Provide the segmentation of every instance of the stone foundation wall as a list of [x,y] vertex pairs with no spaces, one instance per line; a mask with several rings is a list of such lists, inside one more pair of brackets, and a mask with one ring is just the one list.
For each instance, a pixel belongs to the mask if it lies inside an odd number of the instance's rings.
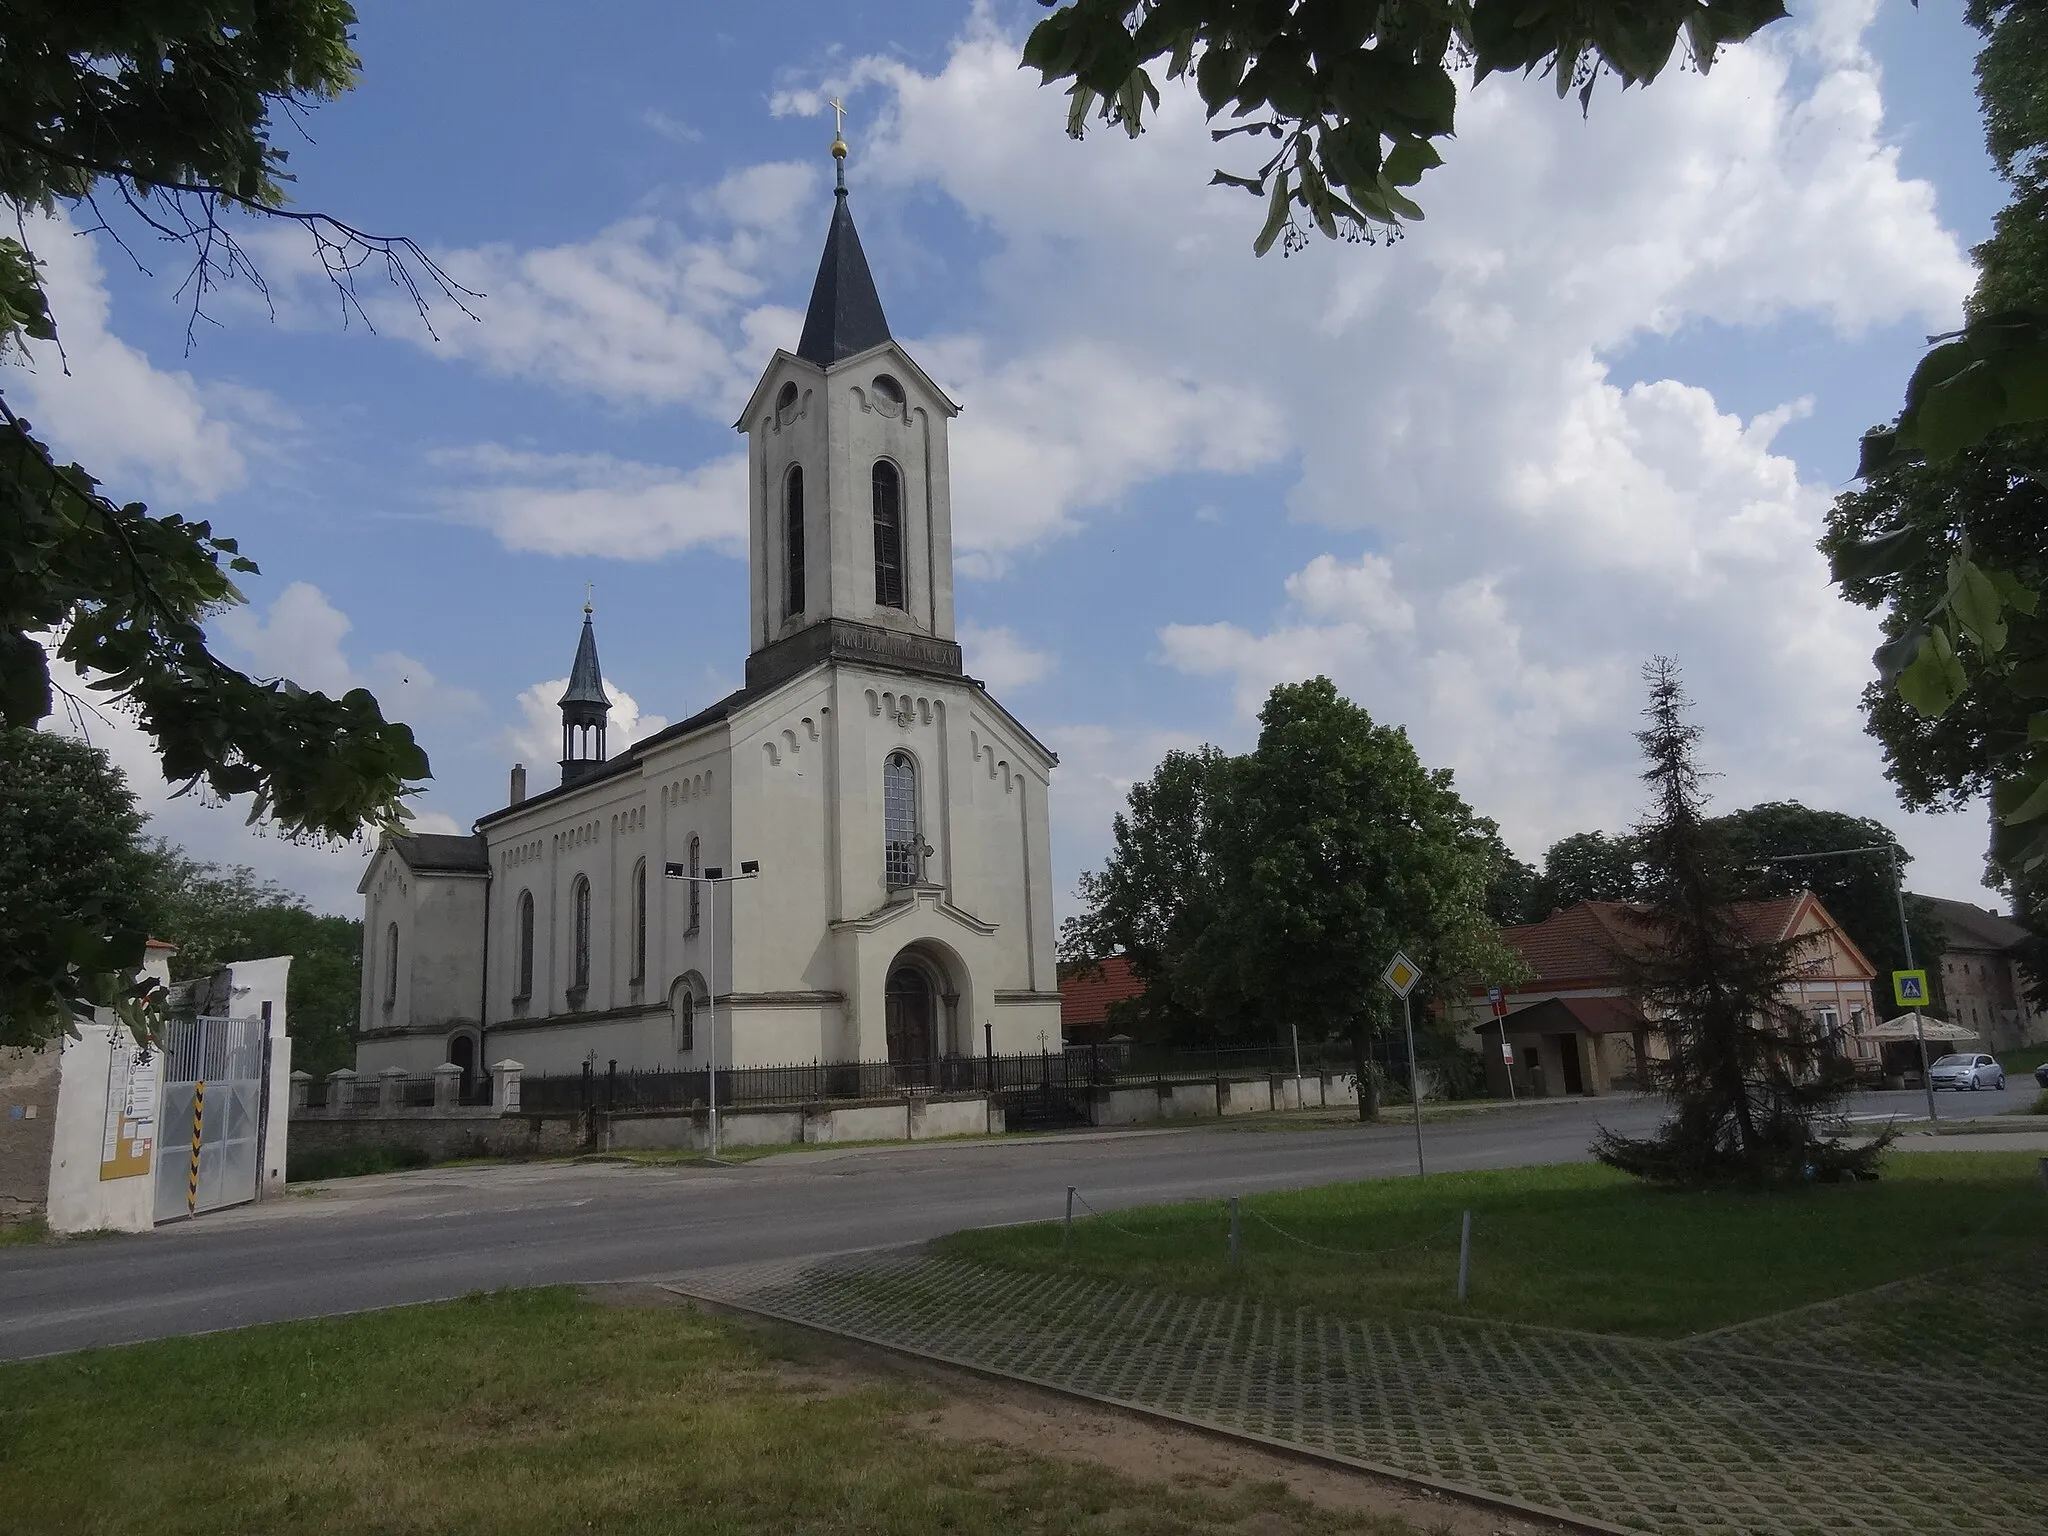
[[[1157,1083],[1096,1090],[1091,1106],[1091,1122],[1099,1127],[1269,1112],[1304,1107],[1356,1107],[1356,1085],[1349,1076],[1300,1077],[1288,1075]],[[1429,1098],[1430,1085],[1425,1076],[1424,1095]]]
[[502,1115],[492,1108],[452,1108],[360,1113],[332,1113],[315,1110],[295,1111],[290,1122],[290,1144],[293,1152],[376,1147],[417,1148],[436,1161],[473,1156],[562,1156],[588,1148],[584,1117],[578,1114]]
[[[1002,1133],[1003,1113],[979,1094],[919,1096],[860,1102],[778,1106],[751,1105],[719,1114],[720,1147],[811,1144],[930,1139],[952,1136]],[[700,1108],[597,1114],[597,1146],[609,1150],[709,1150],[709,1115]]]
[[60,1044],[54,1042],[38,1049],[0,1048],[0,1224],[46,1215],[61,1071]]

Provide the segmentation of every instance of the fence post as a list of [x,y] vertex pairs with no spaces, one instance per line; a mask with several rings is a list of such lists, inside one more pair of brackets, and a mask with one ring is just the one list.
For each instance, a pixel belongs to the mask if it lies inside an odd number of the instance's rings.
[[329,1074],[328,1107],[334,1110],[351,1110],[354,1106],[357,1073],[351,1068],[339,1068]]
[[520,1113],[523,1064],[506,1057],[490,1068],[493,1078],[493,1098],[501,1116]]
[[1229,1197],[1229,1265],[1232,1270],[1240,1269],[1240,1200],[1238,1195],[1234,1194]]
[[403,1068],[393,1066],[379,1071],[379,1109],[388,1112],[402,1108],[403,1084],[407,1074]]
[[292,1113],[299,1113],[308,1109],[310,1095],[310,1084],[313,1080],[312,1074],[301,1070],[293,1070],[290,1079],[290,1101],[289,1108]]
[[608,1112],[615,1111],[617,1107],[617,1087],[618,1065],[616,1059],[609,1059],[608,1064],[605,1098],[605,1107]]
[[1063,1254],[1070,1249],[1073,1209],[1076,1190],[1076,1186],[1066,1186],[1066,1196],[1065,1215],[1063,1225],[1061,1247]]
[[1463,1212],[1456,1294],[1458,1301],[1463,1302],[1467,1298],[1472,1225],[1472,1212],[1468,1209]]
[[453,1063],[444,1063],[434,1069],[434,1089],[433,1102],[436,1111],[454,1108],[459,1104],[462,1068]]

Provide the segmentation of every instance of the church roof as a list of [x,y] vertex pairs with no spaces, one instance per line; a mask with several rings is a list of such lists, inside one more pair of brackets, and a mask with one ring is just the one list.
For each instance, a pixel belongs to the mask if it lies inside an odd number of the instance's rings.
[[582,629],[567,689],[559,701],[559,705],[588,704],[608,711],[609,703],[602,682],[590,609],[586,606]]
[[452,834],[417,834],[391,838],[392,846],[408,866],[416,871],[488,872],[491,867],[486,842],[481,836]]
[[836,188],[834,209],[796,355],[823,369],[891,339],[890,331],[849,209],[844,185]]

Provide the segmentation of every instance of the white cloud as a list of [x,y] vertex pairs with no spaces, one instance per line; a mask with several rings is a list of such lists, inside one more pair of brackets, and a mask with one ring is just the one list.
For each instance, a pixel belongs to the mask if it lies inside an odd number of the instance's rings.
[[43,267],[43,280],[61,342],[29,344],[30,365],[21,375],[22,412],[60,455],[76,458],[105,482],[116,500],[129,500],[138,488],[152,498],[207,502],[243,483],[246,470],[244,454],[229,418],[273,415],[277,405],[261,392],[227,384],[204,390],[187,372],[159,370],[142,351],[121,340],[111,329],[111,305],[96,243],[61,214],[27,218],[23,233]]
[[746,550],[748,506],[746,455],[734,454],[688,472],[596,454],[548,454],[487,444],[433,455],[436,465],[465,472],[479,482],[446,492],[441,502],[451,518],[492,531],[507,548],[552,554],[652,560],[697,546],[743,556]]
[[1012,629],[1005,627],[986,627],[969,620],[957,625],[958,639],[963,648],[967,673],[980,679],[995,693],[1026,687],[1049,677],[1058,665],[1056,655],[1030,646]]
[[217,630],[245,654],[253,671],[260,676],[288,678],[299,685],[338,697],[359,686],[374,692],[387,719],[403,720],[418,730],[427,723],[474,713],[483,703],[473,691],[440,682],[423,662],[396,651],[378,652],[362,670],[352,663],[341,645],[354,623],[309,582],[294,582],[281,591],[264,614],[251,607],[231,610],[216,621]]
[[[562,718],[558,702],[569,685],[566,677],[535,683],[518,694],[519,722],[507,736],[509,747],[537,781],[545,781],[548,765],[559,763],[562,741]],[[669,723],[663,716],[643,714],[634,696],[608,682],[604,686],[612,707],[607,722],[606,740],[607,754],[614,757],[625,747],[664,728]],[[537,792],[542,782],[535,782],[533,787]]]
[[[1901,822],[1856,709],[1874,626],[1835,598],[1813,545],[1831,492],[1774,445],[1805,400],[1743,419],[1688,379],[1620,380],[1611,361],[1633,340],[1707,323],[1753,328],[1760,358],[1785,319],[1817,320],[1844,337],[1907,320],[1935,330],[1953,321],[1972,273],[1958,240],[1938,223],[1931,186],[1905,178],[1884,131],[1881,75],[1862,44],[1870,0],[1817,0],[1799,18],[1726,55],[1709,77],[1674,71],[1648,92],[1602,92],[1588,121],[1539,83],[1497,77],[1465,97],[1451,162],[1423,185],[1430,218],[1390,250],[1317,243],[1289,261],[1249,257],[1255,203],[1200,187],[1219,160],[1192,92],[1170,88],[1145,138],[1060,139],[1064,100],[1015,68],[1017,42],[981,12],[936,73],[888,60],[862,60],[830,85],[869,86],[864,184],[946,193],[989,238],[981,285],[994,299],[979,340],[926,344],[920,358],[970,409],[954,431],[953,472],[965,570],[987,569],[1148,479],[1187,468],[1231,471],[1298,458],[1287,511],[1333,537],[1285,583],[1269,622],[1167,626],[1159,658],[1232,687],[1239,746],[1270,683],[1327,671],[1383,719],[1403,722],[1528,852],[1579,826],[1618,826],[1634,815],[1637,667],[1654,650],[1677,654],[1698,697],[1725,802],[1792,795]],[[1917,838],[1952,879],[1982,825],[1915,821]],[[1141,724],[1090,750],[1133,766],[1145,757]]]

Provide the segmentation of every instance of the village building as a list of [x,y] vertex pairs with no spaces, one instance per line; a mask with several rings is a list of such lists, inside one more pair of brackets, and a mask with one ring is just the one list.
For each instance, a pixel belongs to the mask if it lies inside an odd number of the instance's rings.
[[1055,972],[1047,786],[1056,758],[964,668],[957,640],[947,430],[958,408],[892,336],[849,210],[839,143],[840,175],[826,241],[797,350],[775,352],[735,427],[749,442],[749,647],[742,689],[617,753],[606,750],[608,711],[592,611],[586,606],[562,713],[561,784],[532,796],[515,766],[507,803],[480,818],[469,836],[393,837],[376,852],[361,884],[366,928],[357,1071],[425,1073],[447,1060],[473,1073],[509,1057],[536,1075],[598,1070],[891,1061],[911,1080],[947,1059],[1061,1048],[1061,1003]]
[[[1667,1054],[1654,1020],[1646,1016],[1626,979],[1623,955],[1643,942],[1620,903],[1589,901],[1561,910],[1540,923],[1504,928],[1501,936],[1533,973],[1501,996],[1499,1017],[1484,987],[1453,1007],[1452,1016],[1477,1039],[1491,1090],[1505,1097],[1510,1088],[1501,1044],[1512,1054],[1514,1091],[1530,1095],[1597,1094],[1646,1086],[1643,1062]],[[1798,977],[1786,987],[1785,999],[1850,1060],[1876,1072],[1880,1058],[1879,1043],[1865,1037],[1879,1023],[1875,967],[1810,891],[1737,905],[1736,912],[1754,938],[1772,941],[1801,940]]]
[[2019,923],[1992,910],[1945,898],[1915,897],[1930,908],[1942,926],[1946,943],[1937,978],[1940,1012],[1950,1023],[1972,1029],[1984,1047],[1995,1054],[2048,1040],[2048,1017],[2030,1000],[2018,957],[2028,933]]
[[1112,1005],[1141,998],[1147,987],[1135,974],[1129,956],[1114,954],[1092,962],[1062,965],[1058,985],[1061,996],[1062,1030],[1068,1045],[1100,1045],[1128,1032],[1119,1030],[1111,1019]]

